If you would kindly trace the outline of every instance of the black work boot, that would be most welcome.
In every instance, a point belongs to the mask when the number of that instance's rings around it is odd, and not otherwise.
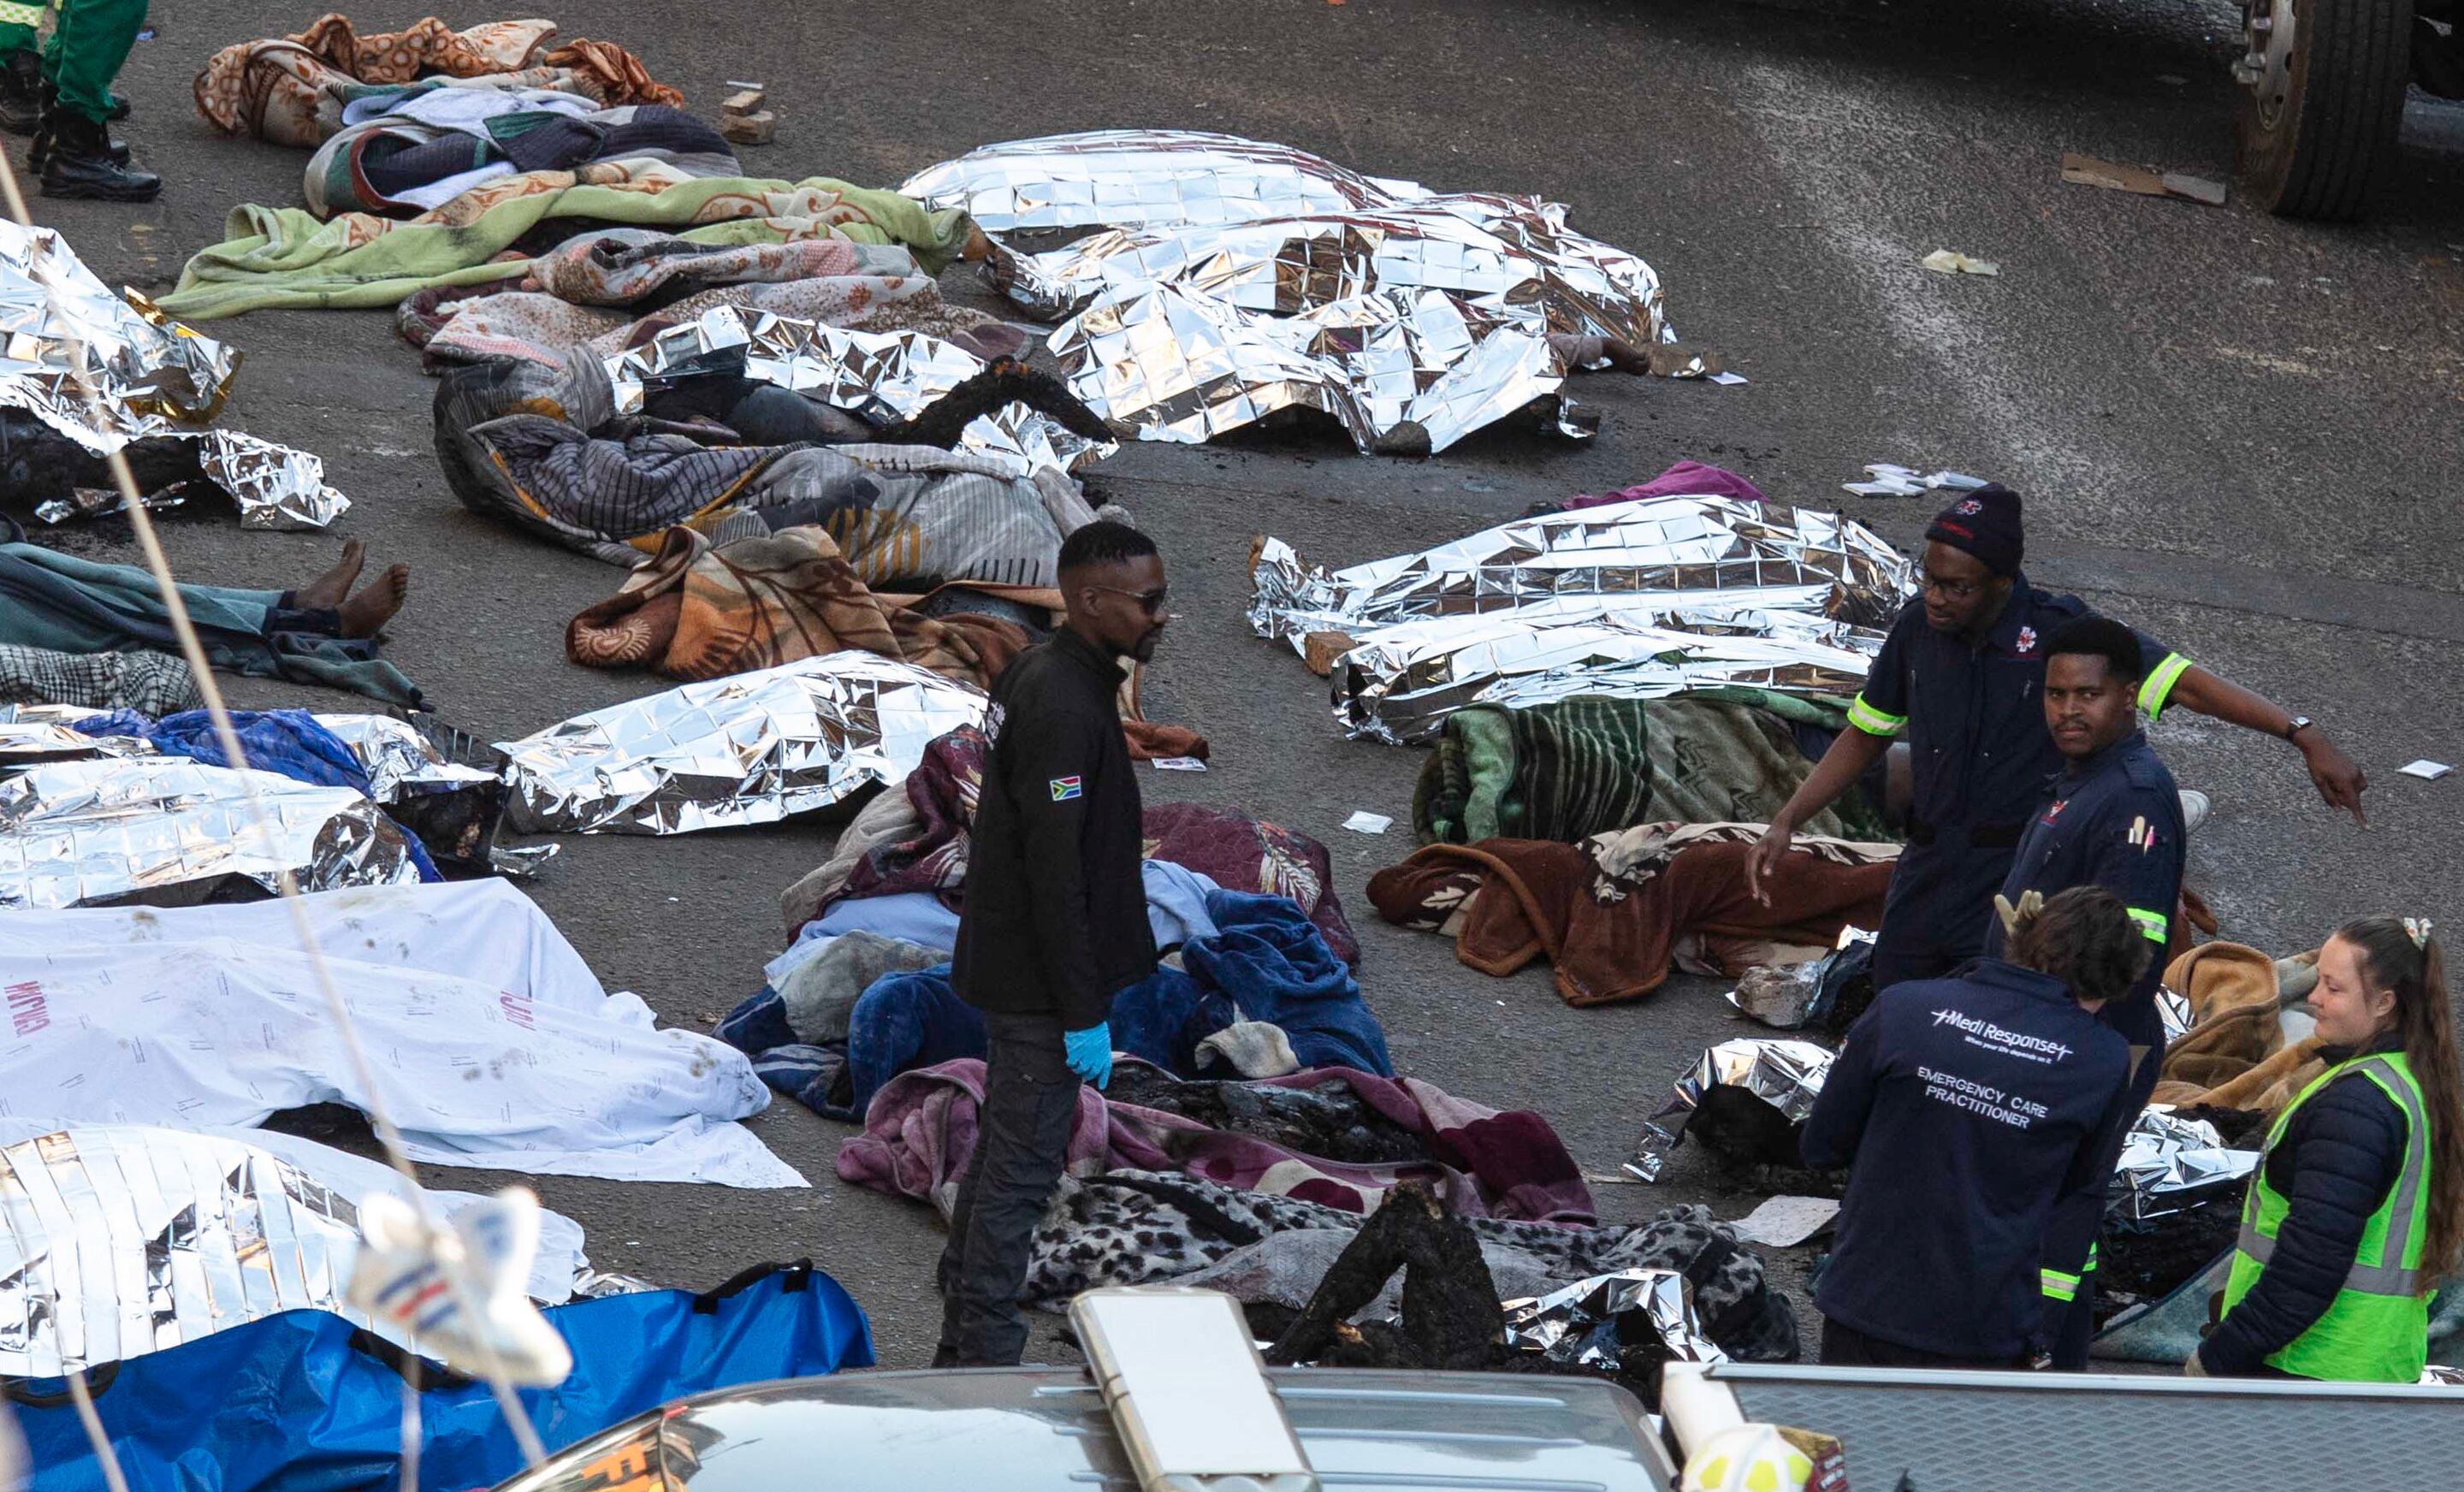
[[[38,54],[31,49],[18,49],[0,60],[0,130],[18,135],[33,135],[39,124],[44,105],[44,85]]]
[[[55,109],[45,117],[37,146],[46,146],[40,170],[41,189],[45,196],[127,202],[148,201],[159,195],[161,178],[114,159],[105,126],[72,111]]]
[[[35,127],[29,153],[29,169],[36,173],[41,172],[52,150],[51,131],[46,123]],[[46,80],[40,87],[43,118],[47,120],[55,113],[66,112],[58,110],[56,89]],[[115,137],[108,139],[108,153],[115,164],[123,166],[128,165],[132,158],[129,147],[124,141]]]

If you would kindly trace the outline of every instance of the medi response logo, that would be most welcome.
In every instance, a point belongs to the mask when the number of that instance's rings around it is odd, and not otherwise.
[[[1949,1025],[1963,1032],[1971,1042],[2033,1061],[2064,1062],[2074,1051],[2067,1044],[2051,1039],[2007,1030],[1982,1019],[1950,1009],[1938,1009],[1932,1013],[1934,1026]]]

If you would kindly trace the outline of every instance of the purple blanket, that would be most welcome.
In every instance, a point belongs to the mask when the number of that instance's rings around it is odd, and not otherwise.
[[[1067,1157],[1070,1174],[1087,1176],[1117,1169],[1186,1173],[1224,1186],[1287,1196],[1366,1215],[1398,1179],[1428,1178],[1450,1208],[1463,1215],[1575,1224],[1595,1222],[1595,1204],[1572,1156],[1542,1117],[1529,1110],[1499,1112],[1461,1100],[1417,1079],[1391,1080],[1344,1068],[1321,1068],[1252,1083],[1254,1086],[1310,1089],[1340,1082],[1381,1117],[1419,1137],[1429,1160],[1365,1165],[1324,1159],[1254,1135],[1215,1129],[1178,1114],[1107,1100],[1095,1087],[1084,1086]],[[897,1076],[876,1094],[866,1115],[865,1132],[844,1145],[835,1163],[840,1178],[871,1189],[932,1202],[947,1217],[976,1143],[984,1064],[974,1058]]]

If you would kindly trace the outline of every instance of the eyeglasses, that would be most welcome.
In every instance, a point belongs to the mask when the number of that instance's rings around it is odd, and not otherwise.
[[[1141,592],[1109,585],[1093,584],[1089,588],[1130,597],[1150,618],[1168,619],[1165,609],[1168,600],[1168,591],[1164,589]]]
[[[1927,592],[1939,591],[1947,598],[1955,602],[1965,602],[1978,595],[1984,587],[1978,582],[1962,580],[1948,580],[1927,573],[1923,576],[1923,588]]]

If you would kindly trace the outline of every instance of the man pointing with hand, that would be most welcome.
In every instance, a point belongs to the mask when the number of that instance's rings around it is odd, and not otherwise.
[[[2024,577],[2020,494],[1995,483],[1961,496],[1933,519],[1921,559],[1921,592],[1898,617],[1839,736],[1755,846],[1747,869],[1757,897],[1769,901],[1768,880],[1799,825],[1830,803],[1903,735],[1910,747],[1914,793],[1906,849],[1897,863],[1871,962],[1877,990],[1908,979],[1942,977],[1982,952],[1993,918],[1991,905],[2052,776],[2065,765],[2044,720],[2045,643],[2059,627],[2089,613],[2083,602],[2036,589]],[[2150,720],[2174,705],[2290,742],[2324,802],[2362,821],[2365,777],[2314,722],[2225,680],[2143,635],[2139,641],[2146,670],[2135,702]]]
[[[983,730],[991,742],[973,829],[951,976],[955,993],[984,1013],[989,1051],[977,1146],[952,1212],[949,1240],[936,1273],[946,1305],[935,1367],[1010,1366],[1020,1362],[1029,1331],[1017,1301],[1029,1264],[1032,1235],[1065,1165],[1083,1080],[1103,1088],[1111,1074],[1111,1007],[1114,993],[1152,975],[1157,958],[1143,889],[1141,801],[1117,708],[1122,658],[1150,660],[1169,620],[1164,568],[1153,539],[1129,525],[1100,520],[1073,531],[1061,546],[1057,570],[1067,620],[1049,641],[1023,652],[995,682]]]

